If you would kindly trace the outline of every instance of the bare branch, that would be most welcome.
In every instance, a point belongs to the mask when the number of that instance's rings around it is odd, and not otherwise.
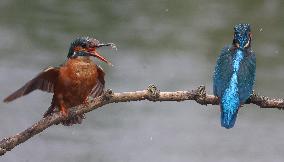
[[[137,101],[147,100],[155,102],[158,101],[176,101],[178,102],[188,100],[194,100],[198,103],[202,105],[209,105],[207,104],[215,105],[219,105],[219,99],[215,96],[206,94],[205,86],[199,86],[196,90],[188,91],[164,92],[160,92],[154,85],[150,85],[147,90],[132,92],[114,93],[110,90],[108,90],[101,96],[89,101],[88,105],[80,105],[76,107],[70,109],[70,117],[81,114],[86,113],[110,103]],[[41,132],[51,126],[59,123],[65,119],[61,114],[57,112],[47,117],[43,118],[29,128],[13,136],[6,138],[0,141],[0,156],[4,155],[8,151],[12,150],[16,146],[26,141],[35,135]],[[253,94],[249,100],[244,104],[255,104],[262,108],[273,108],[284,109],[284,99],[270,99],[270,98],[254,94]]]

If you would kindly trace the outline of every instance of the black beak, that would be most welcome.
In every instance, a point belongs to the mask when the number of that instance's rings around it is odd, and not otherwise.
[[[117,48],[115,44],[113,43],[105,43],[107,44],[102,43],[97,45],[96,44],[96,48],[104,47],[107,46],[111,46],[112,48],[117,50]]]

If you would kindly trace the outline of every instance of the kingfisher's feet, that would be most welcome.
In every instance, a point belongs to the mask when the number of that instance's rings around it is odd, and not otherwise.
[[[66,118],[68,117],[68,111],[65,107],[61,107],[60,114]]]
[[[83,105],[86,107],[88,107],[89,106],[88,97],[83,101]]]

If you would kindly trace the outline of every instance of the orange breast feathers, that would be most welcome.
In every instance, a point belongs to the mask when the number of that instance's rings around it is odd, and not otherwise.
[[[71,107],[80,104],[85,101],[85,100],[91,92],[92,90],[99,80],[98,79],[98,68],[96,64],[90,59],[86,58],[77,58],[75,59],[69,59],[60,69],[59,74],[58,81],[55,87],[55,96],[56,96],[60,95],[61,97],[60,98],[64,100],[67,107]]]

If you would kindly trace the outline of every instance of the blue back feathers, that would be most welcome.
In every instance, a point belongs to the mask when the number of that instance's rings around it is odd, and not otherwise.
[[[251,42],[250,33],[250,29],[248,24],[240,24],[235,26],[235,34],[234,38],[233,45],[223,48],[219,57],[217,61],[213,78],[213,88],[214,94],[220,98],[221,112],[221,125],[226,128],[232,128],[235,123],[239,107],[249,98],[252,93],[254,83],[255,79],[255,74],[256,64],[255,55],[252,51],[250,47],[250,40]]]

